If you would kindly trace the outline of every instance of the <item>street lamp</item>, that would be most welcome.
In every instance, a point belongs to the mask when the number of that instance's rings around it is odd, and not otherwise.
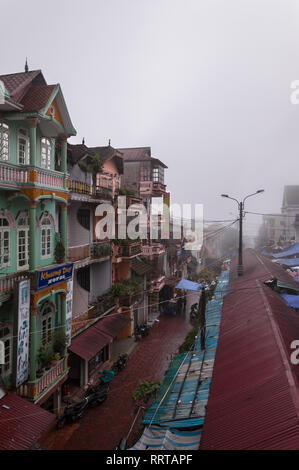
[[[243,267],[242,246],[242,221],[243,217],[244,205],[246,199],[257,194],[263,193],[264,191],[265,190],[261,189],[255,192],[255,193],[247,195],[243,200],[244,201],[238,201],[237,199],[233,198],[226,194],[221,194],[222,197],[228,198],[233,200],[237,202],[239,211],[239,258],[237,271],[239,276],[243,275]]]

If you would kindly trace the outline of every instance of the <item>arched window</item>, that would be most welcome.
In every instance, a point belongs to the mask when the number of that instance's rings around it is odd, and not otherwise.
[[[40,224],[40,240],[41,258],[43,259],[50,258],[52,255],[53,233],[52,222],[50,217],[48,214],[44,214],[42,218]]]
[[[18,163],[24,165],[28,165],[30,160],[30,146],[28,130],[26,129],[20,128],[18,131]]]
[[[0,215],[0,267],[2,267],[9,266],[11,261],[11,253],[10,255],[11,247],[11,229],[10,224],[8,218],[2,215]]]
[[[17,269],[28,269],[29,265],[29,253],[28,249],[29,243],[29,228],[28,217],[26,213],[21,213],[17,220]]]
[[[41,315],[41,343],[44,347],[47,344],[51,343],[53,335],[54,321],[55,309],[52,303],[47,301],[42,304],[40,311]]]
[[[42,168],[51,169],[52,153],[52,145],[50,139],[43,137],[41,140],[41,166]]]
[[[0,160],[4,161],[8,161],[9,159],[9,135],[10,133],[8,124],[4,122],[0,121]]]
[[[11,355],[12,343],[12,334],[9,327],[7,326],[0,326],[0,342],[1,340],[4,346],[4,364],[0,364],[0,375],[4,376],[9,374],[11,371],[12,353]]]

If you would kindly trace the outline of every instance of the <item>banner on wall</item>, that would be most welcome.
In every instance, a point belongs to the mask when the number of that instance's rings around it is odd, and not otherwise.
[[[28,377],[29,357],[29,338],[30,316],[30,281],[28,278],[17,283],[15,287],[15,307],[14,330],[13,353],[13,380],[16,388],[26,381]]]
[[[72,322],[72,313],[73,293],[73,275],[72,277],[67,283],[68,288],[68,292],[66,298],[66,328],[67,342],[67,346],[70,346],[71,342]]]

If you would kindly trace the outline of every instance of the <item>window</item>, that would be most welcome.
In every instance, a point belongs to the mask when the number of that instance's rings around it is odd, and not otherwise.
[[[78,269],[77,274],[77,280],[80,286],[84,289],[88,291],[90,291],[90,266],[86,266],[88,267],[85,267]]]
[[[8,161],[9,159],[9,126],[5,123],[0,121],[0,160],[4,161]]]
[[[159,182],[163,184],[164,184],[164,168],[162,166],[158,166],[153,168],[153,181],[155,182]]]
[[[9,374],[11,371],[11,354],[12,338],[11,333],[9,327],[5,326],[6,327],[0,327],[0,341],[2,341],[4,345],[4,364],[0,364],[0,375],[4,376],[5,375]]]
[[[20,214],[17,221],[17,269],[28,269],[29,265],[29,255],[28,251],[29,241],[29,231],[28,216],[25,214]]]
[[[50,139],[46,138],[42,138],[41,141],[41,166],[42,168],[51,169],[52,151],[52,145]]]
[[[88,230],[90,230],[90,210],[88,209],[80,208],[77,213],[77,217],[79,222],[82,226]]]
[[[4,216],[0,216],[0,267],[9,266],[10,264],[10,248],[11,232],[9,220]]]
[[[55,310],[53,304],[49,302],[46,302],[42,305],[41,310],[41,342],[44,347],[46,345],[52,342],[52,333],[54,325],[54,320]]]
[[[154,182],[158,182],[159,180],[159,169],[157,168],[153,168],[153,180]]]
[[[19,129],[18,134],[18,163],[24,165],[28,165],[30,160],[30,145],[28,131],[25,129]]]
[[[50,218],[48,215],[44,215],[41,220],[40,226],[41,254],[41,258],[43,259],[50,258],[52,254],[52,237],[53,233],[52,228],[52,223]]]

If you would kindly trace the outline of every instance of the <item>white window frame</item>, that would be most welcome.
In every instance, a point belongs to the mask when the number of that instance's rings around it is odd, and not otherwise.
[[[17,153],[18,163],[20,165],[29,165],[30,161],[30,144],[29,133],[27,129],[23,128],[19,128],[18,131]],[[20,157],[21,145],[24,145],[24,150],[23,148],[24,156],[23,154],[24,161],[20,161]],[[24,144],[20,142],[21,139],[24,140]]]
[[[52,303],[47,301],[42,305],[40,312],[41,324],[41,345],[44,346],[50,345],[52,342],[53,336],[55,309]],[[43,312],[47,309],[51,309],[47,313]]]
[[[41,167],[47,169],[51,169],[52,161],[52,143],[50,139],[51,138],[43,137],[41,139]]]
[[[29,269],[29,225],[28,216],[23,214],[20,214],[17,221],[17,269],[20,270],[24,270]],[[26,261],[24,265],[20,265],[20,261],[22,261],[20,258],[20,249],[19,251],[20,245],[20,233],[24,231],[24,244],[23,242],[24,251],[21,253],[24,253],[24,260]],[[21,220],[25,220],[25,224],[20,224]]]
[[[12,333],[11,328],[7,325],[3,325],[3,323],[0,327],[0,331],[2,331],[6,329],[8,329],[8,333],[5,334],[7,335],[1,336],[0,334],[0,339],[4,344],[4,354],[6,359],[7,353],[7,348],[5,348],[5,342],[9,340],[8,347],[8,359],[9,357],[8,364],[6,361],[5,364],[0,364],[0,376],[4,377],[10,374],[12,370]]]
[[[9,125],[5,122],[4,121],[0,121],[0,161],[6,162],[5,161],[10,161],[10,129]],[[6,148],[5,155],[3,153],[3,149]]]
[[[7,267],[11,265],[11,227],[9,219],[5,216],[4,215],[0,215],[0,268],[5,267]],[[8,232],[8,239],[7,237],[8,243],[8,253],[4,253],[4,238],[5,232]],[[7,255],[9,259],[5,262],[2,261],[5,255]],[[2,225],[2,220],[6,220],[8,223],[8,225]]]
[[[52,257],[53,249],[53,227],[51,219],[49,215],[47,214],[48,215],[43,215],[40,222],[40,245],[41,259],[48,259]],[[47,246],[48,242],[47,240],[48,236],[50,238],[50,242],[49,249]],[[50,222],[51,223],[44,224],[45,219],[49,220]],[[43,254],[43,245],[45,242],[45,254]]]

